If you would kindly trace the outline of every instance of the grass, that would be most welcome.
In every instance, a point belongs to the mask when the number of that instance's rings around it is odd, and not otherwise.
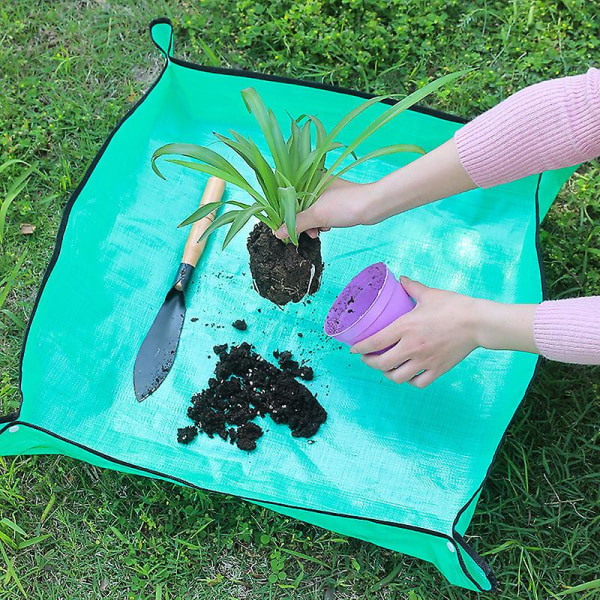
[[[18,158],[0,173],[0,205],[24,183],[0,223],[4,235],[0,248],[0,400],[3,413],[18,407],[18,364],[22,334],[42,275],[51,252],[61,210],[109,131],[152,81],[161,64],[145,32],[149,19],[165,14],[176,21],[176,54],[198,62],[216,63],[349,86],[377,93],[406,93],[433,77],[472,66],[479,69],[465,84],[444,90],[431,101],[439,108],[471,117],[523,86],[545,78],[582,72],[599,56],[600,28],[594,4],[583,0],[545,1],[397,1],[343,0],[189,2],[38,1],[11,0],[0,7],[0,165]],[[422,562],[296,522],[229,498],[99,469],[66,458],[42,456],[0,459],[0,598],[40,600],[246,598],[456,600],[473,595],[447,585],[434,568]],[[599,593],[600,478],[599,369],[545,363],[507,435],[473,520],[471,542],[487,557],[501,582],[498,599],[597,598]],[[600,165],[596,162],[580,170],[561,193],[544,224],[542,239],[551,297],[600,294]],[[21,222],[37,225],[33,236],[20,235]]]

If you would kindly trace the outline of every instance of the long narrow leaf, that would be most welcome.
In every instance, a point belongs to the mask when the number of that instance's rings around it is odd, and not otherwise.
[[[166,161],[182,166],[217,176],[249,193],[255,200],[262,204],[266,205],[267,201],[254,189],[231,163],[217,153],[207,148],[201,146],[190,144],[167,144],[158,149],[153,155],[152,160],[152,167],[156,174],[164,179],[164,177],[156,165],[157,159],[165,155],[181,155],[201,161],[201,163],[193,163],[172,159]]]
[[[225,136],[215,133],[215,136],[223,143],[232,149],[253,170],[262,189],[265,195],[265,200],[263,204],[266,210],[272,217],[277,214],[274,208],[272,199],[276,198],[277,190],[276,182],[271,168],[260,153],[257,147],[238,134],[232,132],[237,139],[233,140]]]
[[[193,213],[178,225],[178,227],[182,227],[186,226],[207,216],[212,212],[218,209],[226,203],[218,201],[216,202],[212,202],[201,206]]]
[[[0,166],[0,173],[10,166],[14,164],[16,164],[20,163],[29,166],[29,163],[19,159],[11,159],[6,161],[1,165]]]
[[[249,157],[251,157],[260,174],[259,182],[264,191],[265,197],[272,209],[276,211],[277,207],[277,186],[272,166],[266,160],[258,147],[250,138],[245,138],[234,131],[230,131],[238,143],[245,145]]]
[[[256,200],[260,203],[265,203],[266,201],[245,179],[241,182],[236,178],[231,177],[229,173],[211,165],[186,161],[175,159],[167,159],[168,162],[194,170],[206,173],[220,178],[239,187],[251,195]]]
[[[156,174],[164,179],[164,177],[156,165],[157,159],[165,155],[178,155],[199,160],[231,174],[229,176],[243,178],[242,176],[233,165],[219,154],[208,148],[199,145],[178,143],[173,143],[164,145],[155,151],[152,157],[152,167]]]
[[[321,182],[315,191],[317,197],[321,195],[330,184],[343,175],[357,166],[372,159],[387,155],[404,152],[410,152],[423,155],[426,151],[419,146],[407,144],[395,144],[378,149],[366,154],[349,165],[337,172],[333,174],[333,167],[327,170]]]
[[[226,248],[235,236],[246,224],[250,218],[263,210],[262,206],[256,204],[244,210],[239,213],[234,220],[231,225],[224,240],[222,247],[223,251]]]
[[[322,122],[309,114],[307,118],[312,120],[317,128],[318,137],[317,148],[318,152],[313,163],[310,173],[310,179],[312,179],[316,170],[320,167],[322,161],[328,152],[329,144],[333,143],[342,130],[359,115],[371,106],[385,99],[394,96],[377,96],[362,103],[343,117],[336,125],[329,134],[323,138]]]
[[[14,200],[25,188],[29,178],[35,169],[31,167],[13,181],[0,207],[0,244],[3,240],[7,213],[10,206]]]
[[[383,126],[402,112],[420,101],[430,94],[443,86],[468,72],[467,70],[449,74],[429,83],[398,102],[379,116],[356,137],[339,156],[330,169],[334,169],[338,167],[348,155],[369,137]]]
[[[289,172],[290,168],[289,157],[286,145],[280,130],[276,119],[272,112],[267,110],[261,98],[255,89],[250,87],[245,89],[241,92],[244,102],[249,111],[254,115],[262,131],[271,152],[274,161],[277,168],[284,172]]]
[[[283,207],[284,221],[288,230],[288,234],[290,239],[294,245],[298,246],[298,240],[296,232],[297,195],[296,190],[292,187],[279,188]]]
[[[205,231],[201,236],[198,241],[202,241],[212,234],[215,230],[222,226],[227,224],[233,222],[238,214],[244,210],[231,210],[216,218],[213,222]]]

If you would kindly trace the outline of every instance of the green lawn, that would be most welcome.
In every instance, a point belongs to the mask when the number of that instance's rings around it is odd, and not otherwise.
[[[594,1],[582,0],[449,1],[435,0],[172,1],[49,0],[6,0],[0,7],[0,166],[0,250],[0,408],[4,413],[19,406],[18,374],[21,339],[43,273],[50,256],[62,208],[112,127],[149,86],[161,65],[147,34],[148,21],[167,14],[176,24],[177,55],[192,60],[332,83],[373,92],[407,92],[436,76],[468,66],[479,69],[467,80],[430,100],[437,108],[472,117],[523,86],[550,77],[580,73],[599,60],[600,26]],[[414,600],[458,599],[476,596],[451,586],[428,564],[291,520],[230,498],[107,471],[60,457],[0,458],[0,599],[109,599],[279,598],[318,599],[391,598]],[[508,433],[473,519],[471,543],[489,560],[500,581],[499,599],[600,598],[600,490],[599,369],[545,363]],[[542,239],[551,298],[600,293],[600,166],[597,162],[580,169],[563,191],[544,224]],[[19,232],[21,223],[33,223],[36,232],[26,237]]]

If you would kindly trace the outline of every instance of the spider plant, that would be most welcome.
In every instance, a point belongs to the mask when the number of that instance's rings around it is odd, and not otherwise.
[[[241,158],[256,175],[259,190],[252,186],[236,167],[218,153],[206,147],[191,144],[175,143],[166,144],[155,151],[152,158],[152,169],[164,179],[155,162],[164,155],[176,155],[191,158],[194,162],[170,157],[169,162],[218,177],[238,187],[250,196],[251,202],[229,199],[204,205],[181,223],[180,227],[201,219],[222,205],[229,204],[234,208],[218,216],[204,234],[204,238],[225,224],[230,226],[223,243],[223,250],[253,215],[275,231],[285,222],[292,243],[298,245],[296,230],[296,214],[311,206],[332,182],[368,160],[401,152],[425,153],[419,146],[408,144],[395,144],[372,151],[359,158],[354,151],[374,133],[401,113],[444,85],[456,79],[465,72],[459,72],[444,76],[428,84],[389,107],[375,118],[349,143],[345,145],[336,140],[344,129],[359,115],[375,104],[394,96],[377,96],[362,103],[346,114],[329,133],[316,115],[303,115],[295,119],[291,118],[291,132],[286,141],[274,112],[266,107],[255,88],[246,88],[241,93],[246,107],[256,119],[269,149],[273,166],[267,160],[253,140],[230,129],[230,137],[216,133],[214,135]],[[328,154],[337,151],[330,165],[326,166]],[[344,166],[343,162],[351,157],[353,162]]]

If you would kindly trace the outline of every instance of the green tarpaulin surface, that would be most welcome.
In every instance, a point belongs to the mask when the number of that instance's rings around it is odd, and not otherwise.
[[[189,64],[172,57],[171,24],[165,19],[153,22],[152,37],[168,59],[155,85],[109,137],[66,209],[52,262],[46,274],[24,344],[21,387],[24,401],[19,415],[4,425],[0,435],[0,454],[62,453],[98,465],[239,496],[291,516],[433,562],[452,583],[479,591],[493,587],[493,574],[463,539],[480,491],[501,439],[533,376],[537,358],[526,353],[477,351],[424,391],[391,383],[322,333],[323,318],[336,295],[353,275],[372,262],[384,261],[396,275],[405,274],[428,285],[505,302],[540,302],[543,288],[536,242],[538,224],[569,172],[551,172],[488,190],[477,190],[399,215],[377,226],[334,231],[323,236],[324,273],[321,290],[308,302],[277,308],[253,291],[243,233],[222,253],[223,230],[211,237],[187,294],[187,316],[173,368],[162,386],[142,404],[135,400],[132,372],[136,354],[171,284],[188,232],[175,226],[197,207],[207,176],[163,162],[164,182],[151,172],[150,159],[154,150],[167,142],[214,144],[213,131],[237,130],[259,142],[262,138],[239,93],[253,85],[284,124],[288,115],[315,114],[330,128],[365,96],[324,86]],[[316,378],[308,384],[330,415],[312,443],[291,436],[288,428],[265,420],[268,431],[254,452],[246,453],[223,441],[200,435],[187,447],[176,442],[176,429],[189,424],[186,414],[191,395],[205,386],[215,367],[214,344],[248,341],[267,359],[275,349],[288,349],[315,368]],[[417,143],[429,151],[452,136],[461,120],[429,111],[413,110],[404,113],[363,144],[360,154],[391,143]],[[366,182],[381,177],[415,157],[400,155],[370,162],[352,171],[351,180]],[[212,146],[251,178],[239,158],[223,146]],[[238,317],[248,320],[248,330],[241,333],[230,326]],[[244,193],[230,186],[225,193],[245,201]],[[365,122],[358,120],[347,132],[349,140]],[[373,106],[371,115],[383,112],[384,104]]]

